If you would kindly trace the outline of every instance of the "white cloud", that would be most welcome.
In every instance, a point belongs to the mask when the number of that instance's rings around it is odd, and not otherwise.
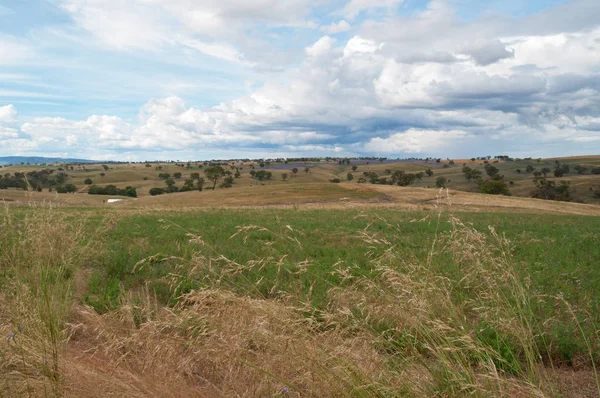
[[[14,123],[16,120],[17,115],[17,111],[15,107],[11,104],[3,106],[0,106],[0,123]]]
[[[265,75],[242,76],[239,85],[249,94],[203,109],[187,105],[182,98],[167,95],[185,89],[187,103],[194,99],[209,104],[204,95],[224,81],[231,92],[238,82],[224,76],[201,84],[184,76],[166,79],[151,75],[159,87],[172,87],[159,92],[146,91],[152,99],[141,107],[137,122],[112,115],[85,115],[79,120],[37,117],[18,127],[15,107],[0,107],[0,136],[14,148],[102,152],[106,151],[156,153],[222,153],[227,150],[237,153],[265,150],[295,152],[363,152],[441,154],[448,151],[476,151],[493,139],[496,150],[544,150],[535,144],[572,145],[597,142],[600,106],[600,27],[582,14],[585,28],[577,29],[573,23],[563,24],[565,31],[557,31],[528,18],[488,17],[466,21],[459,19],[447,2],[434,1],[423,11],[407,17],[380,15],[401,3],[393,0],[381,1],[353,0],[346,2],[340,15],[345,18],[311,33],[325,32],[333,34],[348,29],[356,16],[374,18],[352,28],[358,31],[350,40],[325,35],[309,46],[300,39],[293,42],[292,56],[279,49],[272,27],[287,26],[297,31],[311,25],[309,13],[312,4],[307,0],[200,1],[180,0],[133,0],[129,3],[116,0],[65,0],[61,2],[80,27],[105,46],[131,52],[183,48],[184,53],[202,54],[232,63],[231,68],[265,67]],[[61,97],[48,89],[36,94],[12,88],[0,90],[0,97]],[[295,67],[274,73],[281,59],[292,59]],[[589,11],[598,7],[587,0],[578,0],[572,5]],[[260,88],[244,87],[243,79],[265,82]],[[256,31],[274,34],[268,38],[249,36]],[[568,10],[569,15],[579,15],[581,11]],[[304,48],[303,59],[294,58]]]
[[[310,0],[287,0],[283,2],[276,0],[223,0],[219,1],[203,0],[194,1],[186,0],[57,0],[63,9],[69,13],[79,28],[90,33],[101,45],[121,50],[134,50],[159,51],[169,47],[184,46],[221,59],[238,62],[243,52],[240,48],[257,48],[264,50],[268,43],[261,43],[247,36],[247,31],[257,26],[313,26],[306,18],[310,11]],[[260,57],[260,54],[252,52],[251,57]]]
[[[340,20],[339,22],[334,22],[327,26],[324,26],[320,29],[330,34],[333,34],[345,32],[350,30],[351,26],[348,22],[344,20]]]
[[[404,153],[415,154],[426,152],[430,153],[444,150],[449,151],[452,146],[458,145],[461,141],[469,136],[465,131],[455,130],[446,131],[442,130],[432,130],[410,129],[404,132],[395,133],[386,138],[376,137],[366,143],[365,148],[368,152],[373,153],[381,154]]]
[[[335,42],[335,39],[329,36],[325,36],[320,38],[317,42],[310,46],[305,49],[306,52],[309,56],[316,57],[327,54],[331,51]]]
[[[349,19],[353,19],[358,16],[362,12],[367,11],[375,9],[391,9],[398,6],[403,3],[403,0],[351,0],[340,10],[340,14]]]

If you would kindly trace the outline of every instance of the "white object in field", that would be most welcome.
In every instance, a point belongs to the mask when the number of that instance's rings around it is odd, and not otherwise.
[[[107,203],[114,203],[119,202],[124,200],[122,199],[109,199],[108,198]]]

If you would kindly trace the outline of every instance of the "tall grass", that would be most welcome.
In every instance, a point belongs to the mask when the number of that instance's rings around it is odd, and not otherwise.
[[[350,238],[364,249],[366,261],[360,265],[342,258],[327,267],[327,288],[316,293],[317,275],[303,232],[285,223],[277,230],[255,225],[243,225],[226,241],[214,246],[198,234],[182,230],[193,250],[184,257],[157,253],[138,262],[129,272],[135,275],[159,275],[123,292],[118,304],[101,314],[83,304],[85,296],[82,280],[90,267],[104,265],[102,235],[86,220],[42,207],[17,215],[7,208],[3,214],[0,247],[2,295],[1,328],[11,339],[1,348],[0,390],[8,396],[107,396],[299,396],[334,397],[455,396],[559,396],[564,392],[553,377],[554,337],[547,332],[573,314],[567,321],[577,322],[577,309],[565,304],[556,316],[545,317],[535,312],[535,300],[550,299],[535,292],[512,259],[513,245],[492,228],[483,233],[451,216],[449,232],[438,232],[426,256],[407,254],[401,228],[376,215],[362,214],[366,225]],[[264,245],[244,262],[227,257],[220,248],[231,244],[242,248],[259,235]],[[594,366],[595,338],[583,336],[591,358],[588,363]],[[417,223],[441,223],[447,218],[438,216],[412,220]],[[177,225],[163,220],[163,229],[182,229]]]
[[[68,337],[66,324],[73,304],[75,282],[78,271],[82,265],[99,258],[100,241],[89,239],[83,219],[70,220],[50,207],[41,206],[23,213],[16,212],[5,205],[0,224],[0,265],[2,292],[1,329],[8,337],[8,343],[0,347],[0,355],[2,359],[0,364],[1,388],[8,396],[58,396],[62,394],[64,379],[62,365]]]

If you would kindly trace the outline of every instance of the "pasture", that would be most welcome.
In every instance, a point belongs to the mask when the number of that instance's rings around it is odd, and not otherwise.
[[[0,396],[230,396],[263,397],[517,396],[596,397],[600,392],[596,367],[600,362],[600,272],[600,205],[583,188],[598,183],[597,174],[568,175],[584,203],[550,201],[517,196],[521,185],[532,184],[530,174],[513,172],[517,162],[497,162],[506,179],[514,178],[511,197],[475,193],[456,165],[444,168],[444,162],[361,162],[353,173],[399,169],[414,173],[431,167],[435,174],[407,187],[345,181],[331,184],[330,179],[347,175],[353,164],[313,163],[294,174],[284,164],[263,167],[274,175],[263,182],[250,177],[247,162],[232,187],[149,196],[149,189],[165,182],[157,174],[182,172],[178,185],[192,172],[203,172],[196,163],[189,168],[168,164],[89,165],[68,170],[68,181],[76,185],[78,193],[62,194],[47,191],[0,190],[5,203],[0,222],[0,328],[7,338],[0,348]],[[139,197],[112,204],[103,202],[111,196],[85,194],[87,177],[100,185],[135,186]],[[440,174],[450,179],[449,190],[435,188],[431,182]],[[3,167],[2,172],[37,170],[40,166]],[[560,160],[593,166],[600,158]],[[534,166],[552,164],[554,160],[544,160]]]

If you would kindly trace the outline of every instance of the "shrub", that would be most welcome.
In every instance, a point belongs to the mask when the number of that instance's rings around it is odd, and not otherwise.
[[[485,194],[502,195],[509,195],[510,193],[507,185],[504,181],[500,180],[489,180],[482,182],[479,186],[480,192]]]
[[[333,178],[329,180],[330,182],[335,183],[339,183],[342,181],[338,178]]]
[[[441,188],[445,187],[447,183],[447,179],[445,177],[441,176],[436,179],[436,187]]]
[[[85,179],[84,184],[87,185],[92,185],[93,183],[93,182],[90,178],[86,178],[88,179]]]
[[[164,189],[159,187],[155,187],[155,188],[150,189],[149,193],[153,196],[161,195],[165,193],[165,191]]]

